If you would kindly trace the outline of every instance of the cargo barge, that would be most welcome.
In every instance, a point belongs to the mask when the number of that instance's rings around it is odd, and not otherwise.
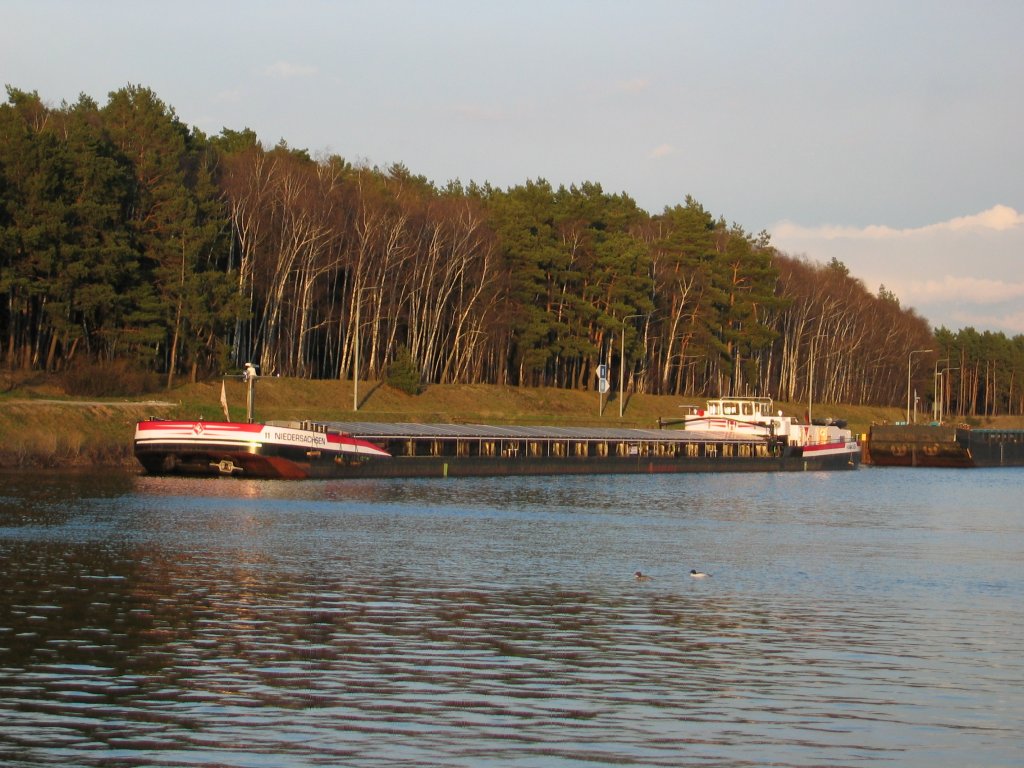
[[[974,429],[962,426],[914,425],[872,425],[864,447],[864,463],[876,466],[967,468],[980,467],[1003,467],[1024,466],[1024,430]]]
[[[841,470],[857,468],[861,448],[849,431],[838,426],[803,426],[780,414],[773,415],[769,398],[721,398],[675,422],[680,428],[625,429],[354,422],[283,422],[251,423],[149,420],[137,423],[134,446],[137,459],[150,474],[223,475],[259,478],[367,478],[585,474],[613,474]]]

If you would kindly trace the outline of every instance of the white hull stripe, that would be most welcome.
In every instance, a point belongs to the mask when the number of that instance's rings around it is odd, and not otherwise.
[[[390,457],[388,453],[368,443],[339,435],[313,431],[254,424],[213,423],[197,422],[142,422],[136,428],[135,445],[153,447],[168,443],[191,446],[198,449],[215,447],[220,449],[231,448],[249,451],[266,446],[324,451],[332,453]]]
[[[855,454],[859,452],[860,448],[858,444],[854,443],[837,443],[822,445],[804,446],[802,452],[804,457],[811,457],[846,454]]]

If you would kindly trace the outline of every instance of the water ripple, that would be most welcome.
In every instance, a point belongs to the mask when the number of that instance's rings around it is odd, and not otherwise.
[[[709,489],[645,478],[630,486],[536,481],[454,484],[405,483],[364,485],[356,484],[162,484],[143,477],[131,493],[55,502],[43,526],[38,508],[0,518],[0,761],[13,766],[134,766],[539,765],[1003,765],[1017,764],[1024,698],[1024,586],[1020,569],[1021,522],[996,510],[1001,526],[950,510],[901,510],[906,526],[852,520],[861,500],[843,514],[832,490],[780,478],[760,511],[751,509],[743,490],[708,478]],[[686,576],[691,563],[714,570],[714,577],[697,583]],[[638,567],[654,575],[647,583],[630,577]],[[823,493],[832,506],[813,507]]]

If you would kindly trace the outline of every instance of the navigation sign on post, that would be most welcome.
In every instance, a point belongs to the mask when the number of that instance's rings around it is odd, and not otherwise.
[[[607,365],[603,364],[599,364],[597,367],[597,374],[599,379],[603,380],[607,379]]]
[[[606,394],[609,390],[609,383],[607,378],[601,377],[599,380],[599,394]]]

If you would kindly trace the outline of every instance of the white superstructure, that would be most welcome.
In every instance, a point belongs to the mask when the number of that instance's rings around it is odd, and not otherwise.
[[[805,453],[838,452],[858,452],[860,447],[850,431],[843,423],[803,424],[775,409],[770,397],[722,397],[708,401],[705,410],[697,409],[685,418],[685,429],[689,430],[744,435],[754,435],[778,439],[791,446],[803,447]]]

